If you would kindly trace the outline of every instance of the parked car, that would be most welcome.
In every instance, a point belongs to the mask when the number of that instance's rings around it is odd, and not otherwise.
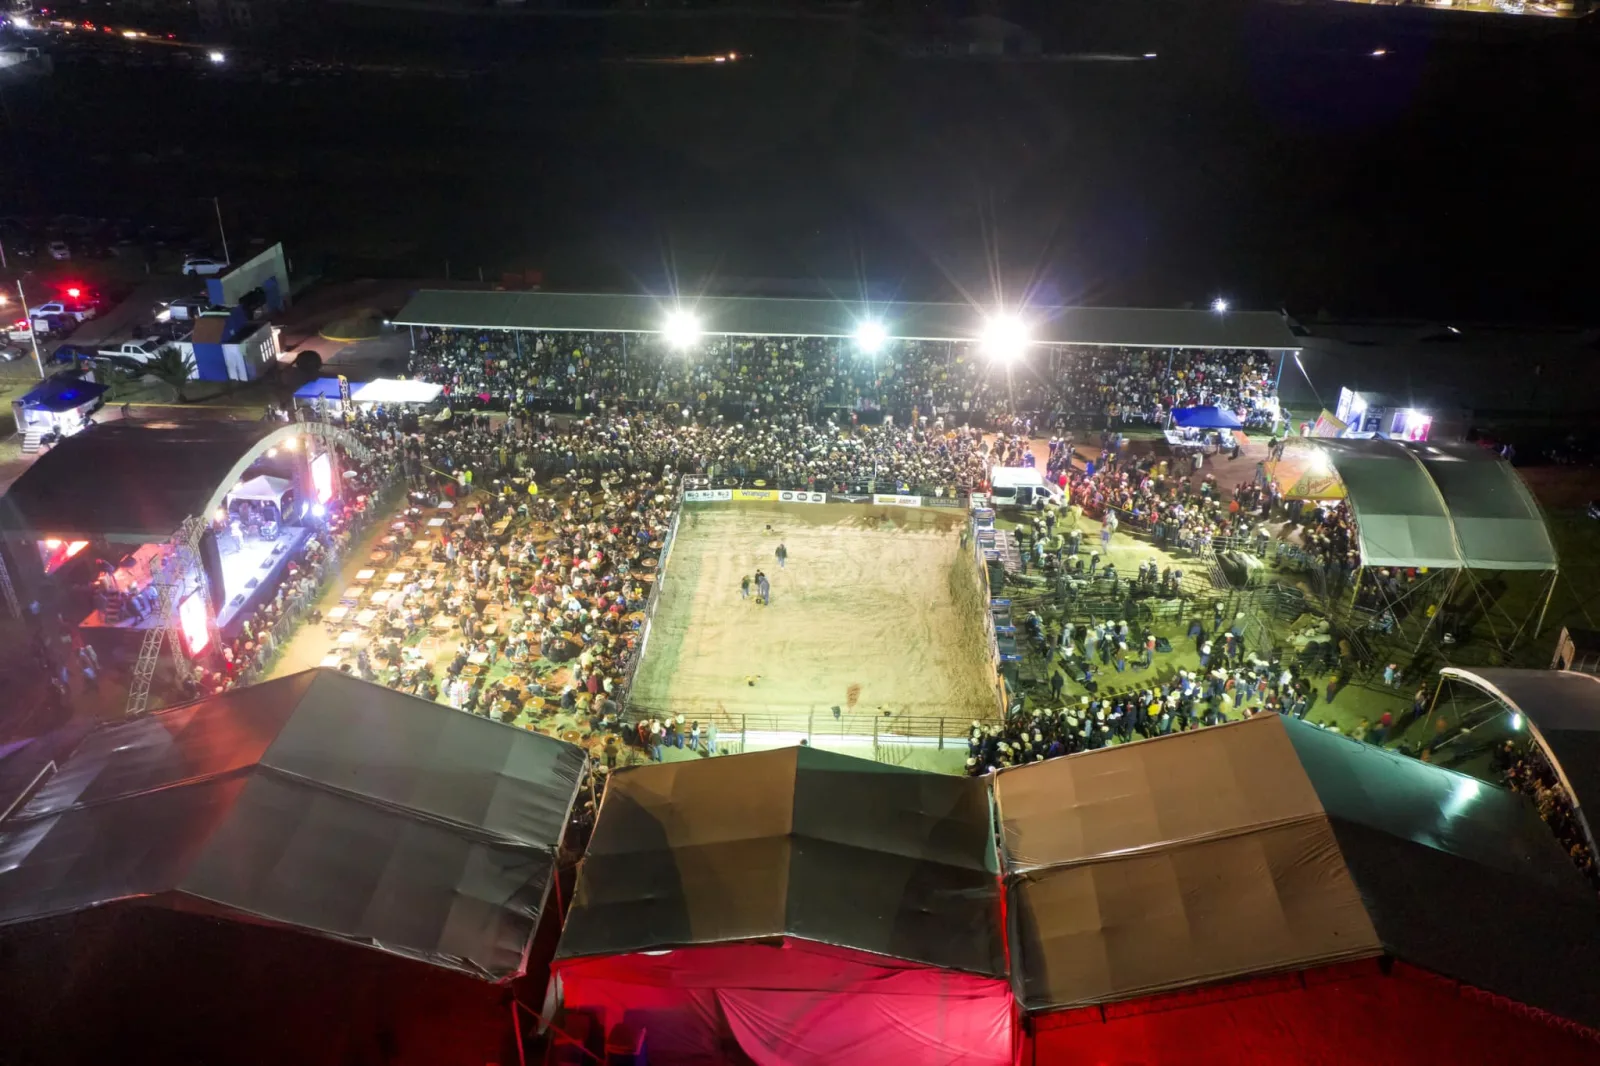
[[[228,268],[229,264],[224,261],[209,257],[192,257],[185,260],[182,269],[183,274],[189,276],[210,276],[220,274]]]
[[[41,317],[64,316],[79,322],[94,318],[98,312],[93,306],[72,301],[55,300],[41,304],[29,309],[29,316],[33,318]]]
[[[161,343],[153,339],[124,341],[107,348],[100,349],[96,354],[105,357],[114,357],[131,360],[140,365],[155,359]]]
[[[74,364],[78,362],[93,362],[98,354],[95,350],[80,345],[68,344],[63,344],[58,346],[49,358],[49,362],[56,364]]]
[[[144,364],[138,360],[119,355],[109,355],[96,352],[91,359],[96,366],[110,368],[123,371],[141,377],[145,372]]]
[[[65,241],[55,240],[48,243],[48,253],[53,260],[63,261],[71,259],[71,249]]]
[[[32,338],[32,327],[28,319],[24,318],[16,320],[7,327],[5,336],[7,340],[29,343]]]
[[[0,362],[9,362],[21,359],[29,354],[29,349],[13,343],[0,344]]]

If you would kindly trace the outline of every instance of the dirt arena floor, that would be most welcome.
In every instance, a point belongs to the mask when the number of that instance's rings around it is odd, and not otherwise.
[[[687,506],[667,564],[666,583],[632,693],[635,707],[736,728],[743,715],[751,728],[804,728],[810,714],[819,728],[833,723],[832,706],[860,719],[876,715],[892,724],[903,717],[992,717],[997,709],[989,684],[975,565],[961,569],[963,513],[840,504],[723,503]],[[740,578],[760,568],[773,586],[771,606],[740,598]],[[788,567],[779,569],[773,553],[781,541],[788,550]]]

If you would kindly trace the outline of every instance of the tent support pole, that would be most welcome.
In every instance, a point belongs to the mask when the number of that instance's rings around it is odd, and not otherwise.
[[[1541,634],[1549,606],[1553,599],[1553,595],[1559,576],[1558,568],[1551,571],[1546,595],[1540,609],[1533,633],[1535,639]]]
[[[513,1022],[519,1062],[519,1066],[527,1066],[523,1032],[519,1014],[517,1010],[517,1003],[514,996],[509,1006]]]

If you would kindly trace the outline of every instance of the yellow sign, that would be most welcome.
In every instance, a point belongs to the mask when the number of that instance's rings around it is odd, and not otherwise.
[[[778,499],[778,491],[770,489],[735,489],[733,493],[733,500],[752,501],[774,501]]]

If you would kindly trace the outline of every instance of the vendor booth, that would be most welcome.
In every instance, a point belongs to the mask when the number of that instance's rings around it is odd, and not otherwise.
[[[71,436],[88,424],[93,413],[102,406],[109,386],[71,376],[59,375],[44,380],[12,403],[16,431],[25,437],[29,434]]]
[[[1404,405],[1392,398],[1378,393],[1359,391],[1342,386],[1335,416],[1346,426],[1341,435],[1351,437],[1380,437],[1411,441],[1428,441],[1434,420],[1433,413]]]

